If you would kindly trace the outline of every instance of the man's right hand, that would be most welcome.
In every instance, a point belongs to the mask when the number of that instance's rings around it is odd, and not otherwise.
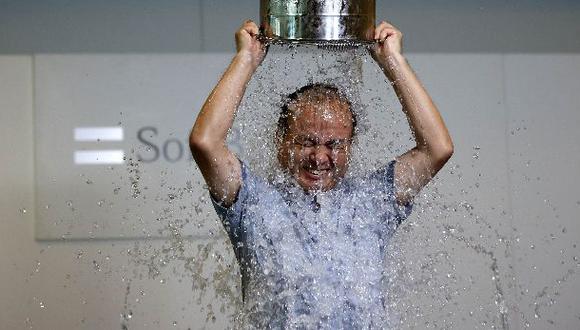
[[[261,63],[267,53],[267,46],[259,40],[258,36],[259,34],[259,28],[253,21],[247,20],[235,34],[237,53],[238,56],[245,60],[248,60],[255,70]]]
[[[193,156],[201,171],[213,197],[227,207],[233,204],[241,185],[241,165],[238,159],[228,147],[226,142],[228,131],[232,127],[235,114],[245,92],[246,87],[254,72],[264,59],[267,48],[258,38],[259,30],[256,24],[251,21],[246,21],[236,33],[236,39],[237,53],[218,83],[206,100],[197,118],[190,135],[190,146]]]

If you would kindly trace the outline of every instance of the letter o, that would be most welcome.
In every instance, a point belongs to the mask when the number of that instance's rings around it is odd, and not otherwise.
[[[166,141],[163,146],[163,152],[165,159],[169,162],[174,163],[178,161],[182,158],[184,150],[182,143],[177,139],[175,138],[171,138],[167,140]],[[176,144],[178,149],[177,148],[178,152],[177,157],[170,157],[169,150],[169,148],[171,144]]]

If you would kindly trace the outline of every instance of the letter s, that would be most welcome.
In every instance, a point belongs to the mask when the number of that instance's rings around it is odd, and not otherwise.
[[[145,159],[139,154],[137,155],[139,160],[140,160],[145,163],[149,163],[157,160],[158,159],[160,154],[159,149],[155,144],[145,139],[144,134],[147,131],[151,131],[156,137],[157,133],[157,129],[154,127],[144,127],[138,130],[137,137],[140,142],[149,147],[153,150],[154,154],[155,155],[151,158]]]

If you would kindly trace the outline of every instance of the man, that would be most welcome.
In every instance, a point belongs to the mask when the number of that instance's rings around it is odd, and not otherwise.
[[[386,300],[381,283],[385,277],[384,248],[397,225],[409,215],[413,198],[443,166],[452,155],[453,144],[440,114],[402,54],[402,33],[390,24],[382,21],[375,29],[376,44],[369,52],[394,86],[415,137],[416,146],[384,167],[359,180],[346,177],[356,119],[349,101],[336,86],[320,84],[306,86],[289,96],[281,112],[276,135],[279,166],[285,177],[281,180],[269,181],[256,177],[227,147],[226,136],[250,78],[265,56],[266,48],[257,37],[259,28],[248,20],[236,33],[237,54],[202,108],[190,135],[191,151],[206,181],[216,209],[233,244],[241,270],[246,322],[257,327],[279,328],[294,327],[355,328],[386,327],[388,317],[385,313]]]

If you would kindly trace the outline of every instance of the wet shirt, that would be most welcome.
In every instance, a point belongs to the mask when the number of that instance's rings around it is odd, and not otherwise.
[[[401,208],[396,201],[394,193],[394,160],[387,165],[363,178],[345,178],[332,190],[311,195],[304,192],[301,188],[285,183],[272,183],[256,176],[242,163],[242,183],[235,203],[226,209],[214,200],[214,206],[232,243],[241,270],[245,326],[260,328],[326,328],[330,329],[385,328],[387,323],[383,290],[385,277],[385,247],[397,227],[411,212],[411,204]]]

